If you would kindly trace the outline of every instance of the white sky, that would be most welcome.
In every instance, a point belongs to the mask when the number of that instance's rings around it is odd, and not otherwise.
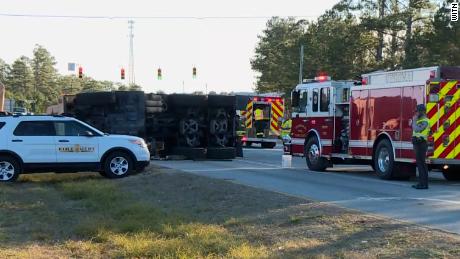
[[[251,91],[255,82],[255,73],[250,66],[250,60],[253,56],[258,36],[265,27],[266,19],[159,19],[153,20],[135,19],[134,32],[134,50],[136,83],[141,85],[146,92],[162,90],[168,93],[182,92],[182,81],[185,85],[185,92],[204,91],[206,83],[209,91]],[[74,62],[82,65],[85,74],[99,80],[120,81],[120,67],[128,68],[128,26],[127,19],[85,19],[6,17],[0,16],[0,57],[10,64],[21,55],[31,56],[35,44],[40,44],[47,48],[56,59],[59,73],[67,73],[67,62]],[[324,0],[320,1],[304,0],[233,0],[229,1],[209,0],[175,0],[151,1],[129,0],[125,1],[93,0],[0,0],[0,13],[31,14],[106,16],[214,17],[243,16],[272,17],[302,16],[313,19],[334,5],[339,0]],[[162,67],[163,81],[156,80],[156,69]],[[192,79],[192,66],[197,66],[198,79]]]

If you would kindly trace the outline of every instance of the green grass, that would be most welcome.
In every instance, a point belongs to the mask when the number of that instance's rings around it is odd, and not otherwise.
[[[10,202],[3,196],[0,207],[6,210],[19,210],[23,212],[14,224],[22,225],[30,231],[21,237],[27,245],[0,247],[0,258],[14,253],[20,257],[46,256],[48,252],[55,256],[109,257],[160,258],[207,258],[240,257],[246,258],[265,257],[268,251],[262,246],[253,246],[245,239],[235,235],[220,225],[191,222],[183,215],[163,212],[160,208],[134,197],[120,186],[120,182],[101,179],[72,177],[66,181],[62,176],[46,182],[50,177],[45,174],[44,180],[36,177],[23,179],[23,183],[28,183],[26,193],[36,194],[26,200]],[[1,191],[4,196],[8,193],[12,196],[16,193],[12,187]],[[0,231],[0,240],[8,240],[6,233]],[[46,197],[55,196],[52,200],[53,204],[48,203]],[[24,229],[15,227],[13,232],[20,232]],[[41,243],[39,248],[31,244]],[[57,234],[61,229],[66,229],[63,233]],[[57,242],[52,239],[58,238]]]

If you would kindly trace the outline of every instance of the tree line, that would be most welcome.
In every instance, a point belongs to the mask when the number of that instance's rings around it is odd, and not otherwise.
[[[38,113],[44,112],[48,106],[56,104],[61,96],[67,94],[74,94],[80,92],[86,91],[125,90],[131,89],[136,90],[141,89],[137,85],[130,87],[120,83],[116,83],[109,81],[99,81],[87,76],[80,79],[74,75],[62,75],[57,72],[55,58],[51,55],[49,51],[42,46],[36,45],[34,49],[32,58],[22,56],[15,60],[12,64],[8,64],[0,58],[0,81],[7,87],[6,98],[14,100],[22,106]]]
[[[274,17],[267,22],[265,29],[259,37],[254,56],[251,61],[252,68],[258,73],[256,85],[256,92],[281,92],[288,94],[299,81],[300,46],[303,45],[305,50],[302,72],[305,78],[312,78],[320,72],[325,72],[337,80],[354,79],[361,74],[373,71],[403,69],[437,65],[460,65],[460,22],[450,22],[450,1],[420,0],[342,0],[314,21]]]

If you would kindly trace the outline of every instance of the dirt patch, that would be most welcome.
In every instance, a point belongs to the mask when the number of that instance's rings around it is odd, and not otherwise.
[[[173,170],[151,166],[147,172],[120,180],[107,180],[95,174],[53,175],[54,174],[22,176],[19,183],[1,186],[0,193],[0,257],[42,258],[61,257],[125,257],[220,258],[224,257],[247,258],[277,257],[284,258],[460,258],[460,236],[390,220],[303,199],[244,186],[227,181],[205,178]]]

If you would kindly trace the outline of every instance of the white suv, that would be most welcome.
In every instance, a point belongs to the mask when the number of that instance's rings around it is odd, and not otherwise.
[[[133,171],[141,171],[149,164],[150,154],[146,144],[143,139],[134,136],[114,135],[108,135],[74,118],[61,116],[15,116],[0,116],[0,182],[10,182],[16,180],[20,173],[98,171],[104,176],[110,178],[120,178],[128,175]]]

